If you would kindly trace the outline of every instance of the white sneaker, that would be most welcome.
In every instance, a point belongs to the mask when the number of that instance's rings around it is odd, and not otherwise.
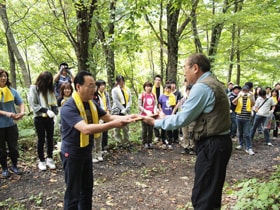
[[[248,151],[246,148],[246,152],[250,155],[254,155],[255,154],[252,149],[248,149]]]
[[[241,147],[243,146],[239,145],[235,147],[235,149],[240,150],[243,148]]]
[[[54,162],[52,158],[47,158],[46,161],[46,165],[51,169],[56,169],[55,163]]]
[[[174,149],[173,148],[172,145],[168,145],[167,149],[168,148],[170,150]]]
[[[97,159],[98,161],[102,162],[103,161],[103,157],[102,156],[98,156]]]
[[[46,162],[44,161],[40,161],[38,165],[38,168],[43,171],[45,171],[47,169],[46,164]]]
[[[272,146],[274,145],[270,142],[268,142],[267,144],[268,146]]]
[[[163,149],[167,149],[168,146],[166,144],[162,144],[161,148]]]
[[[94,163],[96,163],[100,161],[96,158],[93,158],[92,161]]]

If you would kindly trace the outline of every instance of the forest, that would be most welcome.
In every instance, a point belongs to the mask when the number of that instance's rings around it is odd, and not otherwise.
[[[0,209],[60,209],[63,205],[63,175],[61,167],[56,172],[41,174],[36,168],[35,139],[32,116],[26,99],[30,85],[34,83],[39,73],[43,71],[50,71],[53,75],[58,72],[60,63],[67,62],[73,74],[82,71],[90,71],[96,79],[106,80],[108,92],[112,89],[117,75],[124,75],[126,84],[132,91],[134,99],[143,91],[143,84],[147,81],[153,82],[154,75],[160,74],[164,81],[171,79],[176,80],[178,88],[184,83],[183,66],[186,58],[195,52],[203,53],[210,58],[213,73],[226,85],[229,81],[242,86],[247,81],[253,82],[256,87],[273,87],[275,83],[280,81],[279,75],[280,61],[280,0],[70,0],[0,0],[1,29],[0,34],[0,68],[7,70],[13,87],[17,89],[25,102],[28,116],[18,123],[20,132],[21,165],[26,175],[21,178],[13,177],[8,180],[1,180],[0,197]],[[129,209],[133,205],[142,209],[163,209],[168,206],[172,209],[189,209],[190,194],[185,198],[176,195],[186,193],[184,186],[193,176],[189,168],[193,167],[194,158],[188,156],[178,157],[180,148],[176,148],[174,153],[164,153],[157,149],[153,154],[143,151],[129,154],[113,152],[108,158],[106,163],[95,167],[95,194],[94,201],[96,208],[119,209]],[[253,160],[235,151],[231,160],[229,177],[225,187],[224,209],[279,209],[280,196],[279,191],[279,139],[274,140],[275,146],[269,151],[258,139],[258,153]],[[131,127],[132,139],[138,140],[139,124],[135,124]],[[170,187],[166,188],[176,196],[170,197],[162,187],[162,179]],[[146,201],[145,189],[149,189],[154,199]],[[168,177],[173,177],[179,187],[175,189]],[[146,181],[153,184],[153,189],[145,186]],[[116,189],[122,192],[126,191],[132,195],[120,194]],[[191,186],[188,182],[187,190],[191,193]],[[137,100],[133,100],[135,113]],[[174,162],[162,161],[163,157]]]
[[[164,80],[173,79],[179,84],[183,84],[183,66],[185,58],[192,53],[199,52],[206,54],[211,59],[212,70],[222,82],[226,83],[230,81],[241,85],[248,81],[253,81],[256,86],[272,86],[278,81],[279,57],[280,4],[279,0],[169,0],[165,1],[161,0],[71,0],[0,0],[0,10],[2,24],[0,37],[1,67],[10,71],[12,83],[15,87],[28,88],[34,81],[39,72],[47,70],[55,74],[58,70],[58,65],[63,62],[67,62],[72,68],[73,73],[84,70],[92,72],[96,79],[104,79],[107,83],[110,91],[115,81],[115,76],[120,74],[125,76],[127,85],[137,94],[142,91],[142,85],[145,81],[152,80],[154,75],[161,74]]]

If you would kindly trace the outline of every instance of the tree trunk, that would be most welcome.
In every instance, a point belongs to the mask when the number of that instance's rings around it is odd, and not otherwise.
[[[160,6],[159,28],[159,32],[160,40],[159,38],[160,44],[160,75],[165,76],[163,75],[164,73],[164,68],[165,70],[164,65],[164,44],[163,40],[164,40],[162,27],[163,25],[162,26],[163,12],[163,1],[161,1]],[[155,73],[153,76],[154,79],[155,75]]]
[[[110,20],[108,26],[107,25],[108,31],[108,38],[106,39],[104,30],[100,22],[96,20],[96,22],[98,37],[102,44],[103,51],[105,56],[107,71],[107,76],[108,90],[110,93],[113,87],[114,87],[115,79],[115,56],[114,51],[111,47],[110,45],[114,40],[115,24],[114,26],[115,20],[116,0],[112,0],[110,3]],[[107,41],[110,40],[110,42]]]
[[[9,43],[8,44],[10,47],[18,62],[21,69],[22,77],[23,75],[24,83],[25,87],[29,87],[31,83],[31,79],[29,76],[29,74],[25,64],[25,62],[19,51],[18,47],[15,40],[11,29],[9,25],[9,22],[8,17],[6,11],[6,7],[5,2],[0,4],[0,13],[2,22],[5,29],[5,34],[7,39]]]
[[[178,19],[180,11],[180,8],[175,9],[172,5],[172,3],[168,3],[167,6],[167,45],[168,57],[166,73],[166,80],[170,80],[171,79],[176,81],[177,79],[176,75],[177,77],[178,49],[178,42],[177,27]]]
[[[234,58],[235,52],[235,42],[236,30],[235,32],[236,28],[236,26],[234,23],[232,26],[231,47],[229,61],[230,62],[229,67],[228,74],[228,78],[227,82],[230,82],[231,80],[232,73],[233,67]]]
[[[215,62],[215,57],[217,53],[218,46],[221,34],[224,25],[224,21],[222,21],[213,26],[212,30],[210,46],[208,54],[210,58],[210,62],[213,63]],[[229,4],[228,0],[224,0],[223,4],[223,8],[222,13],[226,14],[228,7],[229,9]],[[214,0],[213,1],[212,3],[213,7],[213,16],[215,13],[215,4]]]
[[[16,75],[16,63],[14,55],[12,50],[8,39],[6,37],[7,43],[7,48],[9,57],[10,71],[10,75],[9,77],[13,87],[16,89],[17,88]]]
[[[77,34],[77,40],[76,44],[75,51],[77,57],[78,65],[78,71],[89,71],[89,42],[90,44],[89,36],[91,29],[92,19],[93,13],[96,9],[96,5],[97,1],[96,0],[92,0],[90,4],[86,4],[80,1],[79,1],[75,4],[77,20],[78,20],[78,24],[76,28]]]
[[[241,59],[240,56],[241,58],[240,53],[240,36],[241,32],[240,28],[238,28],[237,33],[238,33],[237,36],[237,48],[236,52],[237,66],[237,79],[236,83],[239,84],[240,84],[241,68],[240,63]]]

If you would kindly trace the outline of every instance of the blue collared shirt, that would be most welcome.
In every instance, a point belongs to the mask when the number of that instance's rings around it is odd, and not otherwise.
[[[176,129],[180,127],[183,127],[189,124],[193,121],[197,119],[201,113],[209,113],[213,110],[215,103],[215,98],[214,93],[210,87],[203,83],[199,83],[201,80],[211,75],[211,72],[206,72],[201,76],[193,86],[190,92],[189,98],[185,101],[180,112],[176,113],[178,114],[168,116],[163,119],[161,119],[155,120],[154,128],[161,128],[165,130],[171,130]]]

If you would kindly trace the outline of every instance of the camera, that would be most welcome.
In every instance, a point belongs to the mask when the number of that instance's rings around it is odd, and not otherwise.
[[[249,95],[245,93],[243,96],[243,97],[247,97]]]

